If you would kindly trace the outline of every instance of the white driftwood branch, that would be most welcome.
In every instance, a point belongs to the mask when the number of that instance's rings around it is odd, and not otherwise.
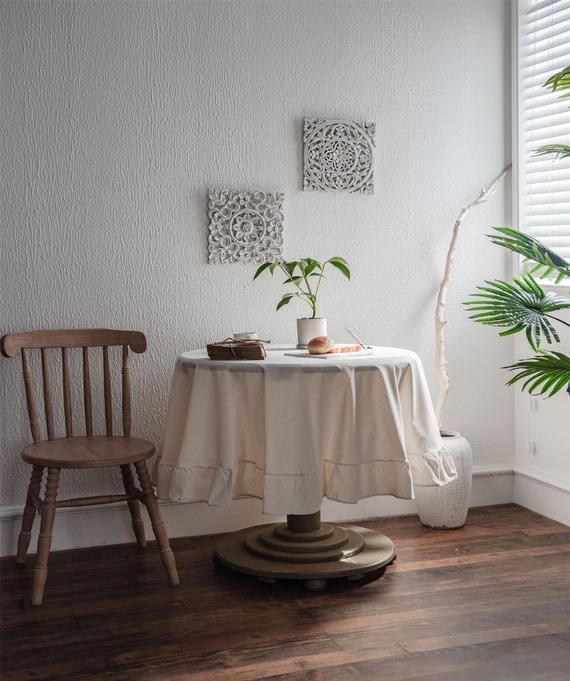
[[[495,191],[510,169],[512,164],[509,164],[493,181],[487,188],[482,188],[478,197],[461,210],[454,224],[450,243],[448,248],[444,273],[438,292],[435,314],[436,344],[436,361],[439,371],[439,393],[436,408],[436,414],[439,426],[442,427],[443,414],[450,387],[450,381],[447,368],[448,364],[445,341],[445,327],[447,323],[446,307],[448,290],[452,281],[458,237],[461,226],[465,219],[475,207],[485,202]]]

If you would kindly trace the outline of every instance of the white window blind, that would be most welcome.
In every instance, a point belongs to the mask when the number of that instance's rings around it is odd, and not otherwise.
[[[535,156],[536,150],[543,145],[555,143],[570,144],[570,98],[561,98],[561,93],[542,86],[550,75],[570,65],[570,0],[522,0],[519,4],[518,63],[519,121],[519,228],[540,240],[566,259],[570,260],[570,158],[556,159],[552,156]]]

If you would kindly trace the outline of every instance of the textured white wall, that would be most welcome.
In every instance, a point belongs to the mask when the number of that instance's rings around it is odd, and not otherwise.
[[[285,191],[287,256],[345,256],[355,273],[350,286],[333,275],[323,290],[323,307],[333,336],[342,341],[344,324],[352,325],[369,342],[410,347],[422,356],[434,391],[432,303],[455,214],[509,160],[509,11],[504,2],[211,1],[205,2],[3,2],[0,6],[1,185],[0,331],[38,327],[107,326],[140,328],[148,335],[149,352],[134,363],[139,404],[135,419],[143,436],[159,440],[175,354],[247,328],[279,341],[294,341],[295,308],[274,313],[280,283],[252,282],[253,266],[207,266],[207,187]],[[468,321],[460,303],[482,278],[504,274],[506,256],[482,237],[488,225],[508,222],[504,189],[465,224],[450,303],[450,370],[454,382],[446,425],[462,430],[472,442],[477,464],[513,462],[512,398],[497,367],[511,361],[512,345]],[[376,195],[370,197],[301,192],[302,118],[306,116],[344,117],[377,121]],[[28,471],[17,453],[29,440],[18,361],[0,360],[0,500],[3,505],[22,503]],[[64,475],[63,494],[107,490],[114,487],[109,473]]]
[[[522,392],[519,385],[515,392],[516,423],[515,454],[515,464],[529,471],[533,471],[570,490],[570,400],[568,394],[564,391],[549,399],[530,397],[527,392]],[[518,335],[515,344],[515,358],[520,359],[530,357],[535,353],[529,348],[523,335]],[[556,316],[570,323],[570,312],[561,310]],[[564,330],[560,324],[556,325],[564,342]],[[565,292],[552,287],[553,292],[563,296]],[[553,346],[553,350],[564,351],[564,346],[560,347]]]
[[[550,398],[531,397],[519,387],[515,389],[515,447],[514,466],[515,472],[514,501],[551,518],[570,525],[570,399],[565,390]],[[529,348],[524,336],[518,336],[515,342],[515,358],[519,359],[532,356],[533,352]],[[570,314],[566,311],[562,311],[557,316],[570,322]],[[553,287],[554,291],[559,294],[566,293]],[[564,330],[559,327],[563,339]]]

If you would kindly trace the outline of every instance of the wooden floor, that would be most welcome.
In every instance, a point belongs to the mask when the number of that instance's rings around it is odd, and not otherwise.
[[[30,603],[33,560],[26,568],[18,568],[11,559],[1,561],[1,681],[41,680],[232,681],[278,680],[297,681],[404,681],[568,681],[570,677],[570,561],[568,528],[511,504],[472,511],[465,529],[437,533],[421,527],[415,517],[361,523],[383,531],[396,541],[398,559],[381,578],[359,587],[340,581],[323,593],[311,593],[293,584],[266,585],[212,566],[213,538],[188,538],[173,541],[181,579],[181,587],[169,588],[154,543],[141,552],[131,545],[52,553],[44,606],[35,609]]]

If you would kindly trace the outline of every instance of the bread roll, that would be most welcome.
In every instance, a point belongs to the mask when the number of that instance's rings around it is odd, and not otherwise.
[[[326,354],[331,351],[335,344],[333,339],[327,336],[319,336],[310,340],[308,344],[308,352],[311,354]]]
[[[359,352],[362,350],[362,346],[354,344],[337,344],[332,347],[328,352],[332,354],[342,353],[346,353]]]

